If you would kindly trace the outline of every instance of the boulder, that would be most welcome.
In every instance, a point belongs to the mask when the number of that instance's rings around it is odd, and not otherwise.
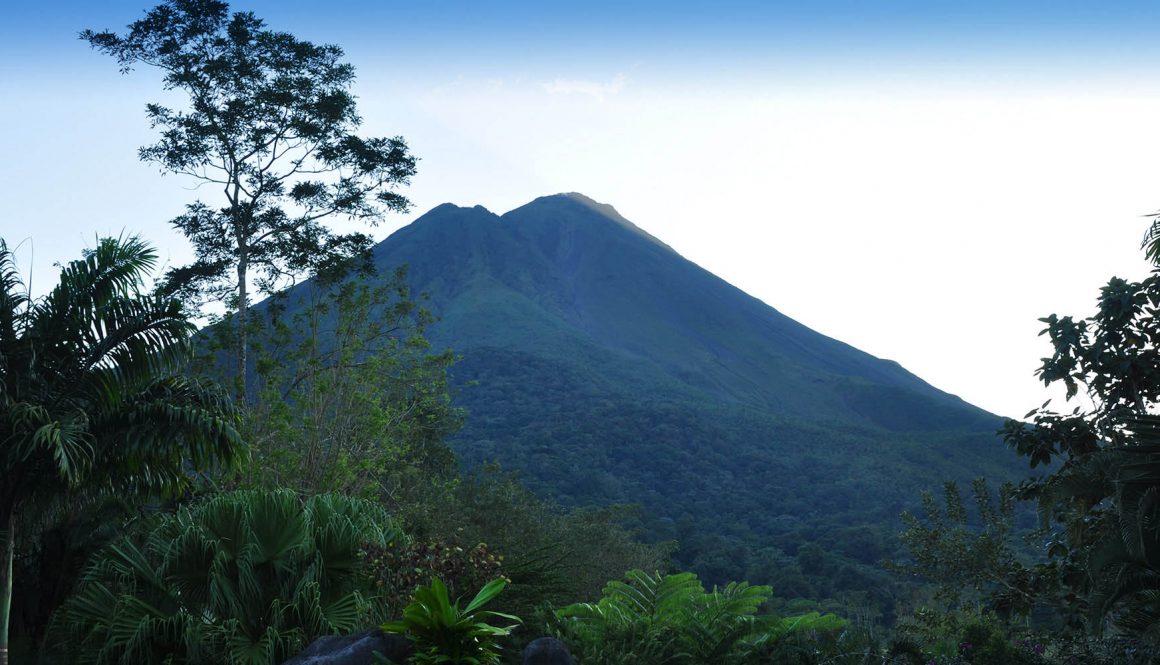
[[[377,627],[360,633],[344,636],[326,636],[318,638],[297,656],[287,661],[282,665],[376,665],[374,653],[379,652],[398,665],[403,665],[413,653],[413,647],[411,641],[401,635],[385,634]]]
[[[565,643],[557,639],[549,637],[543,637],[530,642],[525,648],[522,653],[521,665],[576,665]]]

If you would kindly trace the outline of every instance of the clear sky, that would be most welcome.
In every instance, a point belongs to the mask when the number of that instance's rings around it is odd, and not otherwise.
[[[608,204],[688,258],[814,329],[906,367],[935,385],[1001,415],[1020,416],[1049,397],[1032,373],[1048,350],[1037,318],[1051,313],[1088,315],[1101,285],[1113,274],[1138,279],[1148,273],[1138,248],[1151,213],[1160,209],[1160,4],[1140,2],[582,2],[257,1],[232,3],[305,40],[340,44],[359,72],[356,87],[366,135],[403,135],[421,161],[409,194],[416,208],[374,230],[381,238],[439,203],[480,204],[500,214],[542,195],[575,190]],[[15,246],[35,289],[54,280],[53,263],[73,259],[100,234],[141,233],[174,265],[189,259],[189,245],[166,224],[196,197],[213,195],[137,161],[136,149],[154,138],[144,116],[144,103],[165,99],[154,71],[119,75],[116,64],[75,38],[82,28],[122,30],[150,6],[146,0],[7,4],[0,6],[0,194],[0,236]]]

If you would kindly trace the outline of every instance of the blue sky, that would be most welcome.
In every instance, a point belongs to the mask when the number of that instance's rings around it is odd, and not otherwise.
[[[377,2],[338,0],[327,3],[266,0],[233,4],[234,9],[253,11],[275,28],[342,45],[354,56],[370,56],[378,65],[393,61],[396,67],[518,67],[530,71],[635,60],[676,73],[686,66],[728,64],[754,69],[778,62],[796,62],[808,69],[830,63],[848,66],[890,63],[908,69],[957,65],[1038,66],[1054,70],[1066,65],[1086,68],[1115,63],[1126,66],[1155,64],[1158,51],[1154,38],[1160,6],[1145,2],[696,2],[585,2],[581,3],[432,1],[426,2]],[[4,60],[64,58],[81,44],[67,44],[81,28],[118,30],[142,14],[148,3],[113,0],[105,2],[14,3],[3,9]]]
[[[368,135],[404,135],[421,161],[409,194],[416,208],[374,230],[381,238],[438,203],[480,204],[501,213],[541,195],[576,190],[607,203],[687,257],[807,325],[905,366],[939,387],[1003,415],[1020,415],[1047,398],[1031,374],[1046,349],[1036,319],[1051,312],[1087,314],[1101,285],[1113,274],[1139,278],[1148,270],[1137,252],[1148,214],[1160,208],[1160,45],[1160,3],[1072,2],[584,2],[267,2],[233,3],[302,39],[341,44],[360,76],[355,88]],[[103,2],[5,5],[0,11],[0,126],[6,157],[0,164],[5,207],[0,213],[0,237],[22,245],[21,261],[39,284],[53,280],[52,263],[72,259],[99,234],[137,232],[158,245],[171,265],[186,261],[189,247],[165,223],[203,192],[136,160],[136,149],[152,140],[143,104],[164,99],[156,74],[145,69],[121,77],[114,62],[75,38],[82,28],[121,30],[144,13],[148,2]]]

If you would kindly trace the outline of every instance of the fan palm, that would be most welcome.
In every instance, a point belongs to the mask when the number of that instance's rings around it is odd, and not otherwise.
[[[1141,247],[1145,252],[1146,258],[1155,264],[1160,265],[1160,213],[1155,213],[1152,215],[1153,221],[1143,239]]]
[[[70,644],[79,663],[229,663],[235,665],[267,665],[280,662],[320,635],[353,631],[371,609],[371,580],[364,574],[359,554],[366,543],[380,547],[402,538],[381,506],[366,500],[338,495],[317,495],[303,502],[290,490],[228,492],[156,519],[145,533],[119,539],[94,556],[74,594],[59,615],[62,642]]]
[[[4,537],[0,567],[0,665],[7,663],[8,629],[17,520],[30,519],[39,509],[66,494],[113,492],[164,493],[178,490],[186,483],[189,470],[237,463],[243,450],[236,428],[236,410],[209,387],[174,374],[187,357],[192,326],[185,317],[180,303],[143,292],[143,277],[156,266],[156,253],[138,238],[101,239],[96,248],[62,268],[60,281],[47,296],[33,300],[19,277],[10,248],[0,239],[0,533]]]

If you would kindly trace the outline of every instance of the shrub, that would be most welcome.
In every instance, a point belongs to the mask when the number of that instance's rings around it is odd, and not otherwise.
[[[97,554],[88,566],[75,593],[58,614],[58,629],[71,639],[75,658],[81,663],[222,663],[260,665],[281,662],[317,636],[356,629],[367,617],[369,591],[359,554],[363,543],[384,544],[390,539],[400,539],[384,510],[374,503],[336,495],[320,495],[303,502],[289,490],[231,492],[158,518],[140,535],[119,539]]]
[[[367,563],[367,571],[371,582],[388,608],[399,609],[412,599],[417,589],[438,579],[446,585],[449,595],[478,591],[487,583],[502,577],[501,568],[502,555],[493,554],[485,542],[468,549],[442,542],[427,542],[409,543],[392,541],[385,546],[367,543],[362,547],[362,555]]]
[[[436,577],[430,585],[421,587],[415,591],[414,600],[403,612],[403,620],[382,624],[382,631],[389,633],[404,634],[414,642],[416,650],[411,660],[415,665],[491,665],[499,662],[499,649],[496,638],[508,636],[515,626],[498,627],[488,624],[485,620],[493,617],[520,623],[519,619],[512,615],[483,610],[484,606],[503,590],[507,581],[500,579],[489,582],[463,609],[450,601],[446,585]]]

